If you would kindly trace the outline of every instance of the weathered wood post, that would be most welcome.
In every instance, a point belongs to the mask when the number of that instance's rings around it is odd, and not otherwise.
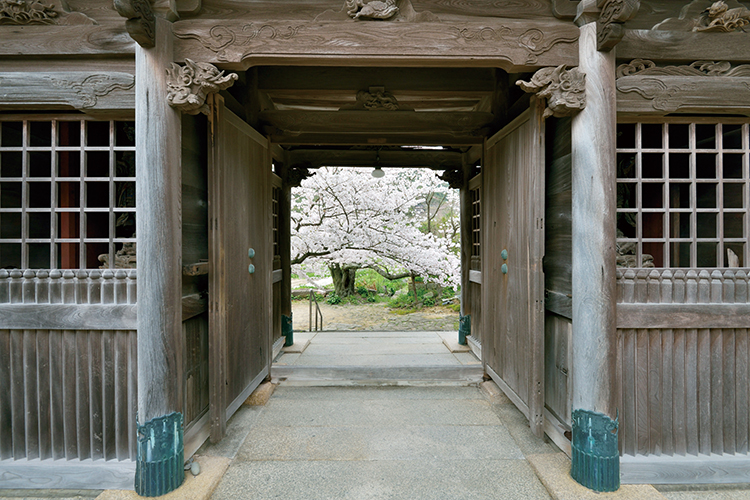
[[[618,420],[616,407],[616,248],[616,120],[615,54],[613,48],[622,32],[622,22],[633,15],[627,8],[628,0],[585,0],[579,5],[577,23],[580,27],[579,50],[579,70],[585,74],[586,107],[572,119],[572,344],[572,477],[581,484],[597,491],[612,491],[619,488]]]
[[[292,301],[291,268],[291,210],[292,206],[291,199],[291,187],[288,182],[287,166],[282,164],[280,175],[282,182],[281,192],[279,202],[279,248],[281,259],[281,265],[282,275],[280,301],[281,301],[282,327],[282,333],[285,337],[285,346],[289,346],[293,345]]]
[[[137,305],[138,407],[137,411],[138,441],[136,479],[136,493],[146,496],[162,495],[177,488],[183,482],[183,426],[182,418],[184,365],[181,295],[181,114],[167,102],[167,69],[173,59],[173,48],[171,22],[153,15],[144,2],[115,2],[119,12],[128,18],[128,30],[139,43],[136,47],[136,159],[137,249],[139,284]],[[134,26],[143,28],[142,33],[134,33]]]
[[[462,163],[460,193],[460,223],[461,245],[461,299],[460,303],[459,344],[467,345],[466,336],[471,334],[471,307],[472,303],[470,277],[473,244],[472,217],[472,208],[473,208],[469,183],[474,167],[467,162],[465,153]]]

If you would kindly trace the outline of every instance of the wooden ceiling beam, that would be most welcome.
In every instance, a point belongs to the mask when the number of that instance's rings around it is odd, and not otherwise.
[[[745,33],[701,33],[660,30],[626,30],[623,40],[617,45],[617,58],[626,60],[635,59],[645,59],[657,61],[683,62],[687,63],[702,60],[711,61],[750,62],[750,37]]]
[[[286,163],[294,167],[318,168],[326,166],[373,167],[377,165],[386,168],[423,167],[438,170],[450,170],[462,168],[462,155],[461,151],[423,150],[387,150],[317,149],[306,149],[302,148],[286,151]]]
[[[277,131],[268,135],[269,139],[272,143],[284,146],[306,146],[310,145],[329,146],[340,146],[355,145],[398,146],[418,145],[427,146],[451,146],[458,147],[480,145],[484,142],[484,135],[464,135],[425,133],[406,134],[402,133],[374,134],[370,133],[352,134],[330,133],[324,134],[320,133],[286,134],[282,131]]]
[[[364,134],[421,133],[431,133],[461,135],[470,135],[479,134],[481,130],[493,122],[494,114],[486,112],[426,112],[404,111],[352,111],[323,111],[319,112],[299,111],[264,111],[260,113],[260,120],[269,126],[291,134],[313,133]]]
[[[409,91],[431,93],[447,92],[466,93],[482,93],[493,92],[495,85],[495,71],[489,68],[408,68],[324,67],[281,67],[272,66],[258,68],[258,88],[262,91],[271,92],[306,93],[310,91],[336,93],[337,91],[354,92],[367,89],[372,86],[381,86],[391,93]]]

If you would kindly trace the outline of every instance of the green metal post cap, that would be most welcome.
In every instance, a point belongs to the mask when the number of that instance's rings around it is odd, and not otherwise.
[[[253,248],[249,248],[248,251],[248,257],[250,258],[254,258],[256,253],[255,254],[255,250]]]
[[[255,271],[255,266],[251,264],[248,266],[248,270],[249,274],[253,274]]]
[[[508,272],[508,268],[507,264],[503,263],[501,267],[501,271],[503,274],[507,274]]]
[[[459,345],[467,345],[466,337],[471,335],[471,315],[460,316],[459,324],[458,341]]]
[[[137,430],[137,453],[135,483],[135,490],[138,495],[148,497],[164,495],[178,488],[182,484],[184,477],[183,415],[177,411],[168,415],[157,417],[147,422],[142,426],[136,422]]]
[[[507,249],[503,249],[501,252],[501,257],[503,260],[507,260],[508,256],[508,253]]]
[[[572,439],[571,446],[572,456],[571,477],[583,486],[598,492],[607,492],[616,491],[620,485],[620,474],[618,440],[619,418],[613,420],[607,415],[587,410],[577,409],[572,412]]]

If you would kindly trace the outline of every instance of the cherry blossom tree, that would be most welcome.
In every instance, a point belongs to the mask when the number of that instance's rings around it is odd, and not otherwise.
[[[331,273],[336,293],[342,297],[353,293],[356,270],[369,267],[389,279],[420,276],[424,279],[445,286],[459,285],[460,264],[453,239],[421,231],[426,213],[434,221],[436,208],[429,200],[438,200],[446,206],[457,202],[457,198],[447,184],[439,179],[434,172],[424,169],[391,169],[380,179],[372,178],[370,169],[330,167],[320,169],[293,191],[292,232],[292,264],[309,264],[326,265]],[[457,208],[446,213],[458,214]]]

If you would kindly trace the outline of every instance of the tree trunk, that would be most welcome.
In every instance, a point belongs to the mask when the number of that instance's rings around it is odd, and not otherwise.
[[[416,275],[412,273],[410,276],[410,282],[414,299],[414,304],[419,304],[418,295],[417,297],[416,279]]]
[[[339,264],[330,264],[329,268],[333,281],[335,293],[340,297],[347,297],[355,293],[355,282],[357,267],[343,267]]]

